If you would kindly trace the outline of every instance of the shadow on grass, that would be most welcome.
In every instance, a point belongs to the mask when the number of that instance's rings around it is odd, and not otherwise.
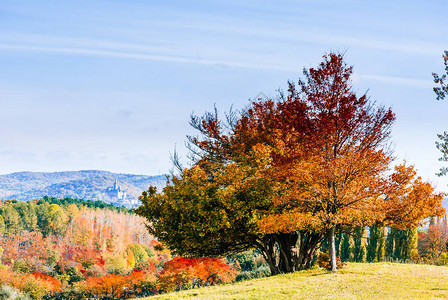
[[[332,272],[330,271],[326,271],[328,272],[318,273],[308,275],[308,277],[312,277],[325,275],[332,274]]]

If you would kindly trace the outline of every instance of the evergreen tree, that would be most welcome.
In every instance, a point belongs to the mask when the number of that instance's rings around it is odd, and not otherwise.
[[[19,214],[15,209],[13,205],[8,203],[5,207],[4,206],[3,213],[5,224],[5,232],[9,234],[16,234],[20,232],[21,230],[21,219]]]
[[[353,244],[353,240],[351,235],[347,233],[344,233],[342,238],[341,247],[341,261],[345,262],[348,261],[352,260],[353,255],[352,254]]]
[[[395,229],[391,228],[390,228],[386,237],[385,244],[385,257],[388,259],[392,259],[394,255],[394,248],[395,236],[394,238],[395,233]]]
[[[412,254],[415,249],[417,249],[418,241],[418,228],[416,227],[406,230],[408,231],[406,245],[406,253],[405,257],[406,259],[410,259],[412,258]]]
[[[354,261],[358,262],[362,262],[365,260],[366,252],[366,240],[365,242],[366,236],[366,231],[365,227],[357,226],[356,225],[354,232],[353,241],[354,239],[353,256]]]
[[[370,232],[367,247],[367,257],[366,257],[368,262],[372,262],[379,261],[383,260],[384,256],[384,250],[385,242],[384,240],[385,236],[384,231],[385,231],[384,227],[381,227],[373,226],[371,227],[370,228]]]
[[[404,260],[410,259],[412,254],[413,250],[417,248],[418,238],[418,229],[416,226],[415,228],[400,230],[395,230],[394,236],[395,242],[394,257],[395,259]]]
[[[383,261],[385,258],[385,247],[386,231],[387,231],[385,227],[379,227],[379,234],[378,243],[377,256],[376,261]]]
[[[369,228],[369,237],[367,245],[367,262],[374,262],[377,256],[378,244],[378,227],[374,226]]]
[[[402,260],[405,259],[406,246],[407,236],[407,230],[395,230],[394,235],[394,253],[393,255],[394,259]]]

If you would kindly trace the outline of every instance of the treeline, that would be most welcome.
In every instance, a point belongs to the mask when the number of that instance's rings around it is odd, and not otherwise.
[[[374,227],[362,227],[358,226],[349,231],[343,233],[337,234],[335,238],[336,250],[337,255],[342,262],[369,262],[392,261],[421,263],[444,264],[448,263],[447,254],[447,222],[445,218],[440,219],[431,219],[428,230],[414,228],[401,230],[392,228],[372,226]],[[320,252],[328,252],[328,243],[325,239],[320,248]]]
[[[1,201],[0,212],[0,234],[7,235],[14,235],[24,231],[39,231],[45,236],[52,234],[56,234],[63,235],[69,222],[71,222],[80,210],[84,208],[91,209],[106,209],[114,212],[123,213],[129,213],[132,211],[124,207],[116,207],[107,203],[99,201],[84,201],[79,199],[67,198],[57,199],[57,198],[45,196],[44,198],[37,200],[24,202],[15,200],[9,200]]]
[[[46,202],[50,204],[54,204],[67,206],[71,204],[75,204],[79,208],[84,207],[91,208],[108,209],[113,210],[119,212],[132,212],[132,209],[127,208],[124,206],[118,206],[102,201],[82,200],[84,199],[73,198],[69,197],[59,198],[48,196],[44,196],[43,198],[38,200],[36,204],[40,204]],[[7,200],[10,201],[15,201],[13,200]]]

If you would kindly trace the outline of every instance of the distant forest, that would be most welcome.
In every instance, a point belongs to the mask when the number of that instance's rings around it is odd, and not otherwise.
[[[134,214],[133,210],[99,201],[87,201],[70,198],[43,197],[42,199],[27,201],[8,200],[0,201],[0,299],[8,299],[14,295],[27,299],[79,299],[93,298],[122,299],[132,297],[150,295],[179,288],[176,279],[187,274],[185,288],[193,281],[197,286],[207,284],[232,281],[238,272],[223,260],[215,258],[190,259],[177,257],[172,259],[170,251],[159,243],[147,230],[144,219]]]

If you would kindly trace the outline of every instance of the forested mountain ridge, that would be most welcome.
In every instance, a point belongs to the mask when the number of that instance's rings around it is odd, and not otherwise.
[[[46,195],[60,198],[65,197],[77,198],[87,200],[100,200],[121,205],[125,205],[122,200],[125,199],[136,201],[143,191],[148,189],[149,186],[155,186],[160,189],[166,184],[166,175],[160,175],[154,176],[113,173],[108,171],[94,170],[83,170],[81,171],[47,172],[20,172],[3,175],[0,175],[0,200],[8,199],[27,200],[38,199]],[[115,197],[111,191],[120,192],[122,193],[122,199]],[[115,182],[117,182],[117,189],[113,190]]]

